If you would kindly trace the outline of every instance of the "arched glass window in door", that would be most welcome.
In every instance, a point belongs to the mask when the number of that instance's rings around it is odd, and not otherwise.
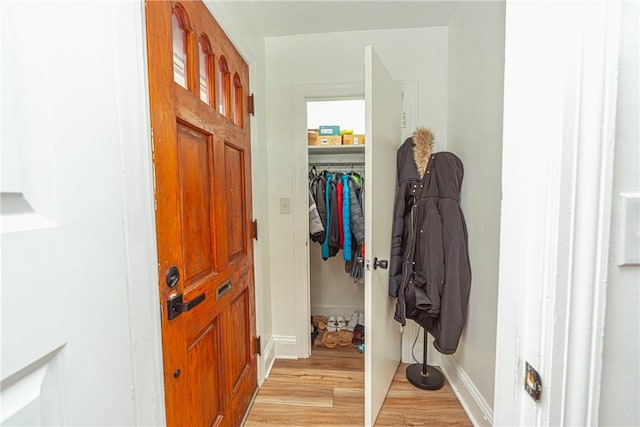
[[[222,55],[219,60],[217,80],[218,110],[221,114],[229,118],[231,113],[230,108],[231,93],[230,75],[227,63],[225,58]]]
[[[237,72],[236,74],[235,72],[233,80],[233,122],[237,125],[241,127],[243,126],[243,91],[240,78]]]
[[[206,35],[204,35],[200,38],[199,45],[199,95],[201,100],[215,107],[215,99],[212,82],[213,78],[213,56],[211,52],[210,45]]]
[[[173,58],[174,81],[182,87],[187,88],[187,44],[186,21],[183,13],[184,12],[177,8],[173,10],[172,17]]]

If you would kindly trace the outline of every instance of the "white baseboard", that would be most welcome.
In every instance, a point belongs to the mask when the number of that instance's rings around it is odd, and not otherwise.
[[[273,338],[275,358],[278,359],[298,359],[297,341],[295,336],[285,336],[275,335],[271,338]]]
[[[466,372],[457,362],[454,357],[439,354],[434,363],[440,366],[446,378],[457,397],[474,426],[478,427],[493,426],[493,410],[484,398]]]
[[[263,382],[267,379],[275,361],[275,355],[274,340],[272,335],[267,341],[262,351],[262,355],[260,358],[260,364],[259,385],[261,386]]]

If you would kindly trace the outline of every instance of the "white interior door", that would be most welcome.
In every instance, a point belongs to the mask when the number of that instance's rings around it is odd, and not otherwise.
[[[366,133],[365,156],[366,169],[365,192],[365,231],[366,251],[365,255],[367,266],[365,273],[365,322],[366,340],[365,363],[365,426],[372,426],[375,422],[399,363],[401,355],[401,338],[399,324],[393,319],[394,301],[388,294],[388,270],[384,268],[375,268],[374,259],[389,260],[391,238],[392,216],[395,193],[396,171],[396,152],[400,142],[400,120],[402,109],[402,97],[400,89],[391,77],[371,46],[365,47],[365,85]]]

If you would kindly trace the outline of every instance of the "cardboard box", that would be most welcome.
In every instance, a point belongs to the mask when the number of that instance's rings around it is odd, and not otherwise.
[[[332,126],[325,125],[321,125],[323,126],[319,126],[319,136],[339,136],[340,134],[340,128],[339,126],[331,125]]]
[[[365,143],[365,135],[363,134],[353,134],[351,135],[343,135],[343,145],[364,145]]]
[[[316,145],[342,145],[342,137],[338,135],[339,136],[319,136],[318,139],[318,144]]]
[[[318,133],[314,131],[308,131],[308,145],[319,145],[318,137]]]

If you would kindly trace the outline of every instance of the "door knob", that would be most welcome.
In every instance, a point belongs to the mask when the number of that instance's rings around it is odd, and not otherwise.
[[[374,269],[380,268],[383,269],[387,269],[388,267],[388,260],[379,260],[376,256],[374,259]]]

